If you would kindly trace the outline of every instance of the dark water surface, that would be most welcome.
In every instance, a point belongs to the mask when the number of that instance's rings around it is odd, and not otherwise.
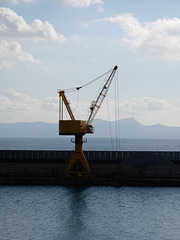
[[[180,232],[180,192],[179,188],[167,188],[135,187],[95,187],[79,188],[56,186],[0,186],[0,213],[1,217],[0,224],[0,239],[7,240],[13,239],[24,240],[28,240],[32,239],[36,240],[47,240],[72,239],[77,240],[81,239],[88,240],[110,239],[135,240],[148,240],[152,239],[160,240],[164,239],[171,240],[179,240]]]
[[[158,187],[85,187],[41,186],[0,186],[0,240],[86,240],[117,240],[180,240],[180,188]],[[15,149],[34,150],[38,149],[51,150],[72,150],[74,146],[68,137],[63,139],[0,139],[0,149]],[[179,151],[180,140],[120,140],[120,150],[134,150],[169,151]],[[87,150],[113,150],[111,142],[106,139],[90,139],[83,147]],[[116,145],[115,140],[112,144]]]

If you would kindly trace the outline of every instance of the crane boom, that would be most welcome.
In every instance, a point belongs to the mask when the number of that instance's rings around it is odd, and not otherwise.
[[[87,121],[87,125],[91,124],[97,113],[100,108],[105,97],[112,81],[116,71],[118,67],[116,66],[115,66],[112,71],[109,77],[103,87],[96,100],[97,101],[93,101],[90,108],[91,112]]]

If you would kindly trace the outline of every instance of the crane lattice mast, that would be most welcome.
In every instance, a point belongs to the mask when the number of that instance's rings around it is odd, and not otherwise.
[[[109,88],[114,76],[117,69],[117,66],[115,66],[109,77],[103,87],[96,100],[97,101],[93,101],[90,108],[91,112],[87,121],[87,124],[91,124],[96,115],[102,104],[104,99],[105,98]]]

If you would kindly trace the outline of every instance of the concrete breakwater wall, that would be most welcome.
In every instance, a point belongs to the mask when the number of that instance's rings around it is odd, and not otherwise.
[[[64,179],[63,175],[72,152],[70,151],[46,151],[12,150],[0,150],[0,184],[50,184],[54,185],[71,184],[100,185],[109,185],[120,186],[124,185],[129,186],[138,185],[161,186],[180,186],[180,152],[152,152],[144,151],[146,152],[138,151],[86,151],[84,152],[89,163],[92,172],[95,177],[94,179]]]

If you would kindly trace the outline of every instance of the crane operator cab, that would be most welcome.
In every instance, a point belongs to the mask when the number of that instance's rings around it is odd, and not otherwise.
[[[86,121],[82,120],[59,120],[59,135],[72,135],[81,134],[83,135],[87,133],[94,133],[94,128],[93,126],[86,123]]]

